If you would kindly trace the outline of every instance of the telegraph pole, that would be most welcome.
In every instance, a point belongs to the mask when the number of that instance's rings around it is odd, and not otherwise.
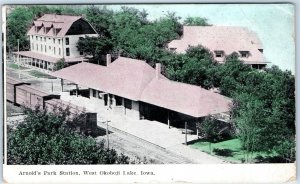
[[[185,143],[187,146],[187,122],[185,122]]]
[[[109,149],[109,137],[108,124],[109,120],[107,120],[106,123],[106,128],[107,142],[107,149]]]
[[[19,80],[21,78],[20,73],[20,65],[19,52],[19,39],[17,39],[18,47],[18,70]]]
[[[169,109],[168,112],[168,127],[170,130],[170,120]]]

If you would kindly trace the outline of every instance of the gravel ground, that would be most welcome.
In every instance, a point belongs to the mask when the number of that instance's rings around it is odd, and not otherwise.
[[[122,153],[128,156],[131,160],[135,160],[139,159],[142,160],[146,158],[148,164],[179,164],[184,163],[186,164],[191,163],[195,163],[195,162],[189,159],[182,156],[176,154],[165,149],[159,148],[156,146],[148,143],[142,140],[137,139],[134,137],[120,133],[121,132],[114,132],[110,134],[109,135],[109,142],[110,148],[116,149],[115,150],[120,154]],[[106,135],[104,136],[100,136],[96,138],[97,143],[98,142],[105,141],[105,145],[107,146]]]
[[[9,117],[13,116],[17,113],[23,113],[23,111],[21,107],[16,106],[9,102],[7,102],[6,105],[6,113],[7,117]]]

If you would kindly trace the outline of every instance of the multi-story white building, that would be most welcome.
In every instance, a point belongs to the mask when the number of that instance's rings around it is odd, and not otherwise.
[[[213,54],[214,60],[220,63],[226,63],[226,57],[234,52],[238,54],[240,59],[246,64],[258,69],[266,67],[267,63],[263,56],[263,48],[261,43],[258,37],[255,33],[251,31],[246,28],[241,27],[225,26],[183,26],[183,36],[179,40],[175,40],[171,41],[168,45],[168,49],[174,52],[179,53],[185,53],[189,47],[201,45],[209,49]]]
[[[95,30],[83,17],[79,16],[60,15],[52,14],[46,14],[33,22],[32,26],[27,34],[30,40],[30,51],[25,51],[15,52],[15,61],[17,61],[17,56],[19,55],[21,63],[28,66],[38,68],[44,71],[53,71],[55,65],[60,59],[64,58],[66,63],[73,64],[78,63],[86,60],[84,57],[82,52],[78,51],[77,47],[76,47],[78,40],[87,36],[94,37],[99,36]]]

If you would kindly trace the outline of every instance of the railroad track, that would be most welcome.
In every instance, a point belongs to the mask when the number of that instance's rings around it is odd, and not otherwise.
[[[109,134],[109,142],[112,147],[118,151],[124,153],[124,154],[133,156],[134,155],[140,158],[146,157],[146,158],[154,160],[156,163],[165,164],[186,164],[195,163],[195,162],[187,158],[170,151],[165,148],[138,137],[129,133],[116,128],[111,126],[108,126],[109,130],[113,132],[114,133]],[[105,121],[98,121],[98,126],[104,129],[106,129],[106,125]],[[103,136],[103,139],[105,139],[105,136]]]

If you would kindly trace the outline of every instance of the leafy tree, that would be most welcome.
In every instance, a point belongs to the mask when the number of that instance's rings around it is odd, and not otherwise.
[[[214,142],[223,141],[221,140],[227,139],[233,136],[234,131],[234,127],[229,123],[220,121],[216,119],[212,116],[207,116],[202,121],[197,124],[197,129],[198,129],[200,134],[202,137],[211,141]]]
[[[92,56],[91,60],[100,64],[101,60],[101,56],[106,54],[111,51],[111,45],[109,39],[97,37],[92,37],[86,36],[85,38],[81,39],[77,42],[77,48],[78,50],[83,52],[85,56]]]
[[[45,164],[120,164],[120,163],[124,164],[129,163],[129,159],[124,155],[118,155],[114,149],[105,149],[103,143],[99,144],[92,138],[76,132],[69,127],[67,124],[78,123],[69,118],[70,113],[68,109],[57,108],[52,112],[50,113],[37,106],[34,110],[28,109],[25,112],[26,116],[23,123],[19,124],[15,129],[10,131],[8,135],[8,164],[24,164],[28,165]]]
[[[86,15],[87,19],[96,30],[100,37],[101,38],[110,38],[110,33],[109,29],[111,22],[110,20],[112,16],[113,18],[114,13],[113,11],[106,8],[106,6],[101,7],[97,6],[89,6],[87,9],[87,11]]]
[[[31,25],[34,15],[30,10],[28,7],[24,7],[16,6],[7,16],[7,47],[8,51],[17,51],[18,49],[18,45],[17,41],[19,38],[19,48],[21,51],[24,50],[28,50],[29,48],[29,41],[26,34]]]
[[[68,63],[66,63],[64,58],[60,59],[56,64],[55,62],[54,69],[56,71],[62,69],[68,66]]]
[[[213,83],[209,80],[211,79],[208,73],[211,73],[210,69],[214,67],[215,63],[212,62],[213,58],[212,53],[208,49],[201,46],[197,46],[195,47],[191,47],[187,50],[186,54],[174,54],[169,56],[168,59],[163,61],[167,68],[168,77],[174,80],[201,86],[208,89],[213,87]]]
[[[237,92],[240,85],[242,85],[243,80],[238,80],[240,76],[244,73],[248,73],[252,71],[251,67],[242,63],[243,62],[239,60],[237,55],[235,53],[232,54],[226,57],[226,61],[225,64],[219,66],[219,70],[217,75],[219,75],[220,82],[220,86],[219,86],[221,93],[222,94],[226,96],[233,97],[235,92]]]
[[[234,121],[237,127],[238,131],[238,137],[240,138],[242,145],[242,147],[245,151],[245,160],[246,162],[250,162],[252,160],[252,156],[254,151],[261,151],[261,149],[259,149],[261,142],[260,140],[261,132],[264,128],[266,113],[264,109],[263,102],[259,100],[253,96],[244,94],[242,94],[236,98],[240,99],[238,100],[240,101],[234,104],[239,106],[236,106],[233,108],[238,108],[238,114],[239,115],[235,116]]]
[[[206,21],[209,21],[205,18],[199,17],[188,17],[184,20],[183,25],[190,26],[212,26]]]

